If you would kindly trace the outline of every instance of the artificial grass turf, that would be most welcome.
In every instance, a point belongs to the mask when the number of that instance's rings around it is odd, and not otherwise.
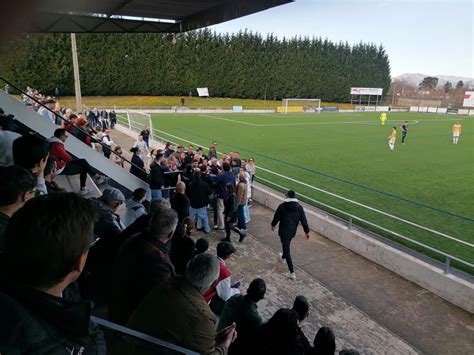
[[[469,247],[422,230],[315,190],[298,182],[320,188],[446,234],[473,243],[474,239],[474,189],[472,185],[474,176],[474,117],[463,117],[446,115],[404,113],[390,113],[387,123],[383,127],[378,119],[380,113],[323,113],[319,115],[297,114],[231,114],[153,115],[153,127],[172,135],[160,134],[166,139],[187,144],[186,139],[207,148],[212,141],[216,141],[220,152],[240,151],[242,158],[254,156],[257,165],[299,181],[291,181],[257,168],[257,176],[293,189],[299,193],[341,209],[470,262],[474,263],[474,250]],[[456,120],[460,120],[464,127],[458,145],[451,144],[451,128]],[[393,125],[399,129],[395,151],[389,151],[387,139]],[[401,126],[404,120],[409,120],[409,130],[406,145],[401,144]],[[417,250],[423,250],[409,243],[403,243]]]

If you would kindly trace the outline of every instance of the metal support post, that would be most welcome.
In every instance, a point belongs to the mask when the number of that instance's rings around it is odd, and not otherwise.
[[[446,257],[445,268],[444,272],[446,273],[444,274],[449,274],[450,268],[450,258],[448,257]]]
[[[75,33],[71,33],[71,44],[73,64],[73,69],[75,86],[75,90],[76,104],[77,112],[82,112],[82,101],[80,81],[79,68],[77,52],[76,39],[76,35]]]

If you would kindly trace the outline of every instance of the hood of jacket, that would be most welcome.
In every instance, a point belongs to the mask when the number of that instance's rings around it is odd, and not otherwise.
[[[286,198],[283,203],[283,208],[288,211],[294,211],[300,208],[300,206],[298,200],[295,198]]]
[[[129,209],[136,207],[144,207],[143,204],[133,199],[129,199],[131,200],[126,201],[126,208],[131,208]]]
[[[51,143],[58,143],[64,145],[64,142],[62,141],[58,138],[54,136],[53,136],[47,140]]]

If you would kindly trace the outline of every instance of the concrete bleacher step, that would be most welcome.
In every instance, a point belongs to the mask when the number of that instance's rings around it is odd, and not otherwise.
[[[72,175],[68,176],[64,175],[57,175],[54,180],[59,186],[69,192],[79,192],[80,188],[80,180],[79,175]],[[86,187],[93,192],[85,196],[86,198],[97,197],[101,197],[101,191],[90,176],[88,174],[86,182]]]

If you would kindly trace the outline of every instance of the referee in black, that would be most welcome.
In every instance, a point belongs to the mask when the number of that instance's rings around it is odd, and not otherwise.
[[[408,121],[405,121],[403,125],[401,126],[402,132],[402,144],[405,145],[405,142],[408,130]]]

